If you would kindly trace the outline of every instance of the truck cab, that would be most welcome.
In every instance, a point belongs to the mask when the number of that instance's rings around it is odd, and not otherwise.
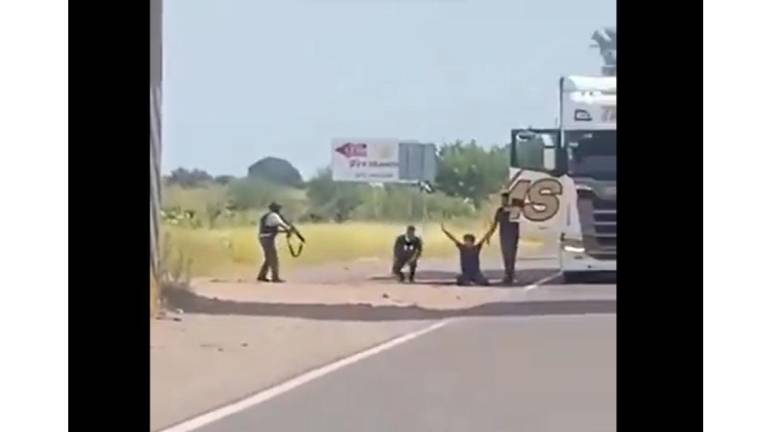
[[[511,198],[523,199],[524,205],[520,212],[510,212],[512,218],[524,219],[529,224],[548,224],[559,233],[558,257],[561,270],[567,281],[577,280],[589,272],[616,272],[617,235],[616,152],[616,77],[571,77],[561,78],[559,88],[559,119],[556,127],[549,129],[514,129],[511,133],[511,146],[510,181],[507,187]]]

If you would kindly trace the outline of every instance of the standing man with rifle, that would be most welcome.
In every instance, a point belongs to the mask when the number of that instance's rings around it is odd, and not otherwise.
[[[258,281],[268,282],[267,273],[271,270],[272,277],[271,282],[280,283],[284,282],[279,276],[279,259],[276,244],[276,238],[278,234],[285,233],[290,236],[292,234],[296,234],[303,243],[304,239],[293,226],[284,219],[280,213],[281,205],[272,202],[269,206],[269,212],[262,216],[259,223],[259,240],[263,251],[264,261],[261,267],[258,277]]]

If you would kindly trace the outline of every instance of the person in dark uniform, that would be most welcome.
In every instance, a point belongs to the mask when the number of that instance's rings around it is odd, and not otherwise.
[[[416,230],[414,226],[407,226],[406,233],[397,237],[394,246],[394,257],[392,271],[401,283],[406,279],[401,269],[407,264],[409,267],[409,274],[408,278],[409,282],[414,282],[415,274],[417,266],[417,262],[422,252],[422,242],[420,238],[415,235]]]
[[[474,284],[478,285],[487,286],[491,284],[483,274],[480,265],[480,253],[484,244],[489,241],[496,228],[495,222],[486,234],[477,243],[474,234],[465,234],[463,237],[463,242],[461,242],[453,235],[441,224],[442,232],[459,248],[461,273],[457,278],[457,284],[462,286]]]
[[[263,251],[264,261],[261,267],[258,277],[258,281],[269,282],[266,275],[271,269],[272,282],[279,283],[284,282],[279,276],[279,260],[276,245],[276,238],[279,233],[287,233],[291,231],[291,227],[288,225],[280,214],[281,206],[276,203],[269,204],[269,212],[262,216],[259,223],[259,240]]]
[[[504,278],[501,284],[513,284],[515,280],[515,266],[520,234],[519,224],[518,220],[510,220],[510,214],[512,207],[516,207],[521,208],[523,204],[520,200],[514,200],[510,203],[509,194],[505,192],[501,194],[501,204],[495,214],[495,222],[499,227],[499,239],[504,265]]]

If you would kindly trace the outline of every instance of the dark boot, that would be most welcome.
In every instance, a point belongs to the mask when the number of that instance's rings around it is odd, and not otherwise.
[[[263,282],[269,282],[269,279],[267,279],[267,275],[269,268],[268,262],[265,260],[262,265],[258,274],[257,280]]]

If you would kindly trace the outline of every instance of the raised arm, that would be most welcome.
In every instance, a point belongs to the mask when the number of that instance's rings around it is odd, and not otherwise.
[[[278,212],[274,212],[269,215],[269,221],[271,226],[276,226],[279,233],[284,233],[289,236],[295,235],[299,238],[301,242],[305,242],[305,239],[301,233],[289,222]]]
[[[275,226],[279,229],[285,231],[290,231],[290,226],[279,213],[275,212],[271,212],[267,217],[267,224],[270,226]]]
[[[494,222],[490,228],[486,233],[481,239],[478,244],[481,245],[486,244],[484,243],[489,243],[491,237],[495,231],[497,226],[497,222]]]
[[[456,238],[456,237],[449,232],[445,227],[444,224],[441,223],[441,228],[443,233],[452,241],[458,246],[460,245],[460,243]]]

